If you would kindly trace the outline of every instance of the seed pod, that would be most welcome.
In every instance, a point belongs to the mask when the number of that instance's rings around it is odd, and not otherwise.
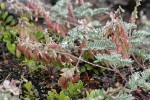
[[[30,52],[29,53],[31,58],[35,60],[38,60],[38,57],[36,56],[37,55],[32,52],[32,51]]]
[[[40,58],[44,61],[49,62],[50,61],[49,57],[48,59],[45,52],[43,52],[40,54]]]
[[[37,59],[39,59],[39,50],[37,49],[35,49],[31,52],[33,52]]]
[[[117,48],[117,52],[119,55],[122,51],[122,48],[123,47],[119,46]]]
[[[72,63],[70,62],[74,62],[73,61],[70,57],[66,55],[62,55],[62,59],[63,57],[66,61],[67,62]]]
[[[61,55],[58,55],[57,60],[57,62],[63,65],[65,61],[66,60],[62,59]]]
[[[18,42],[17,47],[17,49],[21,52],[23,52],[23,48]]]
[[[28,59],[30,59],[30,55],[29,51],[30,49],[29,48],[25,48],[23,51],[24,56]]]

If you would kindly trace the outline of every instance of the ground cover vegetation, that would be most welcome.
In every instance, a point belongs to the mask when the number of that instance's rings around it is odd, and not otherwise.
[[[135,0],[135,4],[133,10],[129,14],[129,18],[124,19],[127,11],[124,8],[127,2],[121,0],[117,5],[117,9],[115,10],[110,9],[115,2],[110,2],[106,0],[68,0],[46,1],[26,0],[28,1],[20,0],[5,0],[7,1],[0,0],[0,100],[75,100],[150,100],[150,31],[150,23],[142,11],[138,11],[138,9],[145,0]],[[106,7],[107,3],[111,6]],[[47,3],[52,1],[52,4]]]

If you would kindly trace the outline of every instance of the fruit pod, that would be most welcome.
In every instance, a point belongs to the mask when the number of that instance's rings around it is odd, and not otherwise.
[[[28,59],[30,59],[30,55],[29,51],[30,49],[28,47],[24,49],[23,52],[24,56]]]
[[[32,51],[30,52],[29,53],[31,58],[35,60],[39,60],[38,59],[37,55],[33,53],[33,51]]]
[[[63,65],[64,63],[64,59],[62,59],[61,55],[58,55],[57,60],[57,62]],[[63,60],[63,61],[62,62],[62,60]]]
[[[45,52],[41,52],[40,55],[41,60],[46,62],[50,62],[50,61],[49,57],[48,59]]]
[[[17,49],[21,52],[23,52],[23,48],[21,44],[18,43],[17,45]]]

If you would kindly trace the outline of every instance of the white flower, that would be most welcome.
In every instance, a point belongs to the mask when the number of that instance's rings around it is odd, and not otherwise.
[[[10,81],[8,80],[4,80],[3,85],[3,86],[5,89],[9,89],[10,87]]]
[[[69,68],[71,69],[67,68],[63,68],[61,71],[63,72],[61,75],[67,78],[69,78],[73,76],[74,74],[75,68]]]
[[[13,86],[8,90],[12,93],[14,94],[12,95],[17,95],[15,96],[19,95],[19,88],[15,86]]]

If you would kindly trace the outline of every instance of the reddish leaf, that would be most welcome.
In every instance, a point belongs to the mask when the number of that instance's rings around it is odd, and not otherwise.
[[[47,62],[50,62],[50,59],[48,58],[46,53],[44,52],[43,51],[40,55],[41,59]]]
[[[60,48],[60,44],[59,46],[58,44],[54,42],[54,44],[53,42],[50,46],[50,48],[55,49]]]
[[[59,79],[58,85],[63,88],[67,88],[68,83],[68,79],[64,78],[66,77],[61,76]]]
[[[23,52],[23,48],[18,42],[17,47],[17,49],[21,52]]]
[[[23,39],[25,38],[24,29],[22,27],[20,30],[20,38]]]
[[[80,77],[80,75],[75,75],[74,77],[70,78],[70,81],[73,83],[75,83],[79,81]]]
[[[117,53],[120,54],[121,54],[122,50],[122,48],[123,47],[119,46],[117,48]]]
[[[37,8],[36,7],[34,3],[30,2],[28,2],[27,5],[28,8],[33,10]]]
[[[48,28],[50,29],[54,29],[53,25],[50,20],[50,19],[46,17],[45,20],[45,22]]]
[[[54,30],[58,33],[59,33],[64,37],[66,32],[65,31],[63,27],[57,22],[55,22],[53,26],[54,26]]]
[[[39,58],[39,50],[38,49],[34,49],[32,52],[34,53],[37,58],[38,60]]]
[[[30,57],[29,48],[25,48],[23,51],[24,56],[28,59],[30,59]]]
[[[39,60],[38,59],[37,55],[32,52],[29,52],[31,58],[35,60]]]

